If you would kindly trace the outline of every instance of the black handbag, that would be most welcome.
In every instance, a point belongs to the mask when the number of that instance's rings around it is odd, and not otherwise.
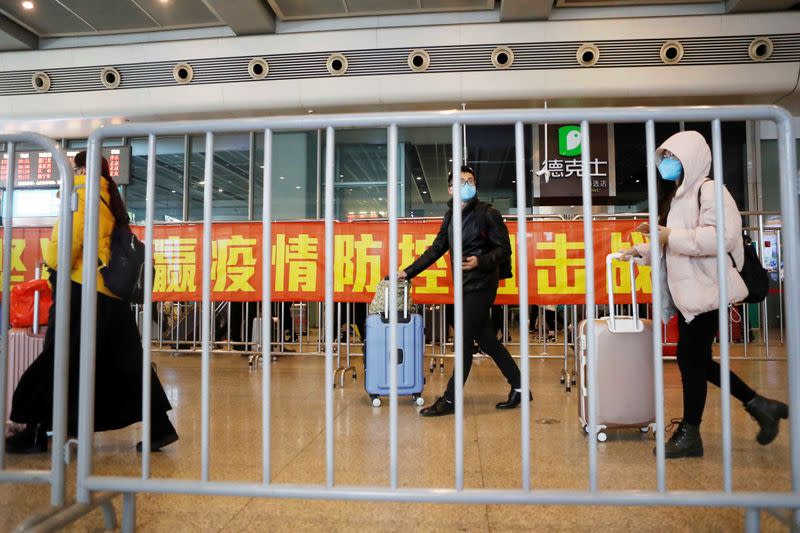
[[[769,291],[769,278],[768,273],[761,263],[754,245],[747,235],[743,234],[744,256],[744,260],[741,270],[739,270],[731,254],[729,254],[734,266],[738,271],[748,290],[748,296],[742,301],[745,303],[759,303],[765,300]]]

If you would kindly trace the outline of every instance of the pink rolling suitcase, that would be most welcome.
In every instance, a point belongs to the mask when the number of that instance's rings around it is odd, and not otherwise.
[[[614,304],[611,275],[613,271],[610,263],[618,257],[616,253],[607,256],[606,265],[610,316],[594,320],[594,337],[591,341],[596,347],[597,375],[597,408],[598,440],[602,442],[607,440],[606,428],[637,428],[644,432],[654,428],[655,419],[653,333],[651,321],[639,318],[635,292],[634,263],[630,261],[631,283],[633,294],[633,316],[614,316]],[[579,349],[579,380],[580,384],[579,417],[584,431],[588,433],[589,413],[588,353],[587,320],[579,323],[580,344]]]
[[[46,326],[40,328],[38,333],[33,333],[32,328],[15,328],[9,329],[9,341],[6,404],[6,417],[10,415],[13,393],[22,375],[39,355],[43,349]]]

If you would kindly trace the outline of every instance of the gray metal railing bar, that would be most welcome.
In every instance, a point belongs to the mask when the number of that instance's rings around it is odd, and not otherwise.
[[[794,492],[762,492],[746,491],[727,493],[722,491],[680,490],[666,492],[618,490],[602,490],[594,492],[550,489],[534,489],[529,491],[509,489],[402,488],[394,489],[378,486],[340,486],[329,488],[319,485],[273,484],[269,486],[251,482],[241,483],[217,481],[207,482],[173,479],[158,479],[142,480],[137,478],[92,476],[85,483],[93,490],[111,490],[127,492],[143,492],[155,494],[180,494],[325,500],[335,499],[339,500],[393,502],[514,504],[583,505],[642,506],[652,505],[697,507],[782,508],[800,508],[800,495]]]
[[[202,396],[201,415],[201,473],[203,481],[209,481],[210,443],[210,375],[211,326],[214,314],[211,299],[212,234],[213,168],[214,146],[214,132],[207,131],[205,137],[204,193],[203,218],[202,288],[202,347],[201,370],[201,391]]]
[[[773,105],[743,106],[733,106],[580,108],[517,109],[432,112],[425,111],[409,112],[283,116],[275,117],[226,119],[194,121],[128,123],[102,126],[93,132],[89,138],[130,137],[139,135],[143,132],[161,135],[179,135],[199,133],[210,130],[220,133],[233,133],[262,130],[266,128],[285,131],[296,131],[332,128],[336,129],[359,128],[385,128],[392,124],[402,127],[417,126],[451,126],[455,123],[461,125],[513,125],[518,121],[538,123],[568,123],[578,117],[590,122],[643,123],[648,120],[673,122],[678,121],[708,122],[717,119],[729,121],[751,120],[781,121],[792,118],[785,109]]]
[[[463,344],[464,327],[463,322],[463,273],[460,267],[462,263],[462,215],[461,192],[462,140],[462,124],[455,122],[452,126],[452,187],[453,191],[452,214],[453,241],[451,252],[451,263],[453,267],[454,307],[454,336],[455,368],[454,372],[455,416],[455,488],[460,491],[464,490],[464,448],[463,375],[464,371],[463,350],[468,349]]]
[[[719,314],[720,364],[720,384],[722,425],[723,485],[725,492],[732,492],[732,458],[730,384],[730,364],[728,320],[728,295],[727,276],[728,258],[726,250],[725,219],[725,203],[722,164],[721,123],[719,119],[713,119],[712,124],[712,163],[714,170],[716,236],[717,272],[719,283]]]
[[[90,491],[85,485],[85,480],[91,475],[94,434],[94,400],[96,337],[96,295],[97,289],[96,268],[98,252],[98,237],[101,151],[102,141],[96,137],[88,141],[87,171],[85,203],[85,215],[83,260],[84,264],[81,297],[81,326],[79,392],[78,456],[77,501],[81,503],[89,503],[91,499]]]
[[[592,198],[590,174],[590,156],[589,121],[585,120],[580,123],[582,155],[581,153],[582,176],[582,193],[584,224],[584,250],[586,278],[586,306],[587,312],[586,341],[588,376],[588,387],[589,427],[588,435],[589,471],[589,491],[594,492],[598,491],[597,480],[597,368],[597,358],[595,338],[595,287],[593,281],[595,273],[593,232],[591,212]]]
[[[40,470],[27,469],[23,470],[6,470],[0,471],[0,482],[8,482],[18,484],[44,484],[51,483],[53,479],[53,474],[52,470]]]
[[[151,415],[151,397],[152,325],[153,269],[144,267],[144,293],[142,339],[143,356],[142,375],[142,429],[141,433],[142,451],[142,479],[148,479],[150,475],[152,422]],[[151,134],[148,138],[148,151],[146,189],[146,222],[144,239],[145,243],[145,265],[152,265],[154,255],[153,222],[155,215],[156,146],[157,141],[155,135]]]
[[[7,144],[7,179],[3,202],[3,224],[4,230],[3,239],[2,276],[2,325],[0,329],[0,349],[3,353],[0,362],[0,420],[5,428],[5,421],[7,417],[6,408],[7,366],[10,343],[9,338],[10,296],[13,223],[13,198],[16,176],[16,142],[10,140]],[[5,437],[0,442],[0,470],[5,469]]]
[[[264,149],[262,203],[262,293],[261,297],[262,309],[271,311],[272,305],[271,293],[272,285],[271,267],[272,261],[271,191],[273,138],[271,128],[264,131]],[[261,328],[261,356],[264,367],[262,373],[262,472],[263,484],[268,487],[271,482],[271,369],[270,358],[272,341],[271,336],[272,328],[267,313],[262,313]]]
[[[387,208],[389,216],[389,299],[388,306],[390,310],[389,314],[390,386],[390,486],[394,489],[398,488],[398,354],[398,338],[397,334],[398,320],[398,305],[397,298],[398,276],[398,248],[394,243],[398,242],[397,198],[398,176],[397,162],[398,148],[398,127],[393,124],[388,127],[387,138],[387,166],[388,172],[387,195]],[[349,334],[349,314],[348,316],[348,336]],[[410,311],[403,305],[406,312]],[[408,303],[407,296],[404,304]]]
[[[112,530],[117,528],[116,518],[111,501],[120,494],[116,493],[95,493],[89,502],[77,502],[63,508],[54,513],[44,517],[41,521],[23,530],[32,533],[45,533],[59,530],[71,523],[82,517],[99,507],[103,509],[104,519],[104,523],[106,530]]]
[[[526,194],[524,132],[522,122],[516,122],[515,127],[515,159],[516,173],[517,219],[517,264],[519,295],[519,336],[520,340],[521,404],[521,479],[522,489],[526,491],[531,490],[530,467],[531,460],[530,445],[530,402],[528,401],[530,384],[530,366],[528,356],[528,324],[529,320],[528,313],[527,227],[525,213]],[[507,326],[503,333],[508,331]]]
[[[662,307],[661,249],[658,237],[658,198],[655,154],[656,150],[654,121],[650,120],[646,124],[646,144],[649,221],[650,229],[650,244],[652,283],[652,317],[655,394],[656,420],[655,434],[656,438],[656,459],[657,485],[658,491],[662,493],[666,491],[665,456],[665,416],[663,370]]]
[[[333,315],[334,311],[333,304],[334,300],[333,287],[334,280],[333,273],[334,241],[334,171],[335,149],[335,128],[329,125],[326,129],[325,180],[324,196],[325,200],[325,297],[325,431],[326,453],[326,488],[331,489],[334,484],[334,455],[333,392],[334,383],[333,376],[333,344],[334,326]]]
[[[781,215],[783,225],[788,237],[784,245],[785,278],[784,283],[786,298],[785,302],[787,319],[797,321],[800,316],[800,249],[797,242],[800,237],[797,200],[798,191],[797,176],[797,165],[794,136],[792,121],[785,110],[775,108],[775,121],[778,131],[778,153],[780,182]],[[800,403],[800,357],[788,357],[789,404],[796,407],[789,412],[791,439],[790,444],[791,450],[792,486],[795,491],[800,491],[800,409],[796,408]],[[800,346],[800,327],[787,329],[786,347],[788,353],[796,353]]]

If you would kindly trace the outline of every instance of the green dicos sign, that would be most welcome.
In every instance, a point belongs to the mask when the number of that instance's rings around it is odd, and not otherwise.
[[[559,154],[563,156],[577,156],[581,154],[581,131],[579,126],[569,125],[558,129],[559,150]]]

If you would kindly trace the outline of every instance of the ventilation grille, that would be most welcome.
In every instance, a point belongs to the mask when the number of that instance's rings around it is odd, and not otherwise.
[[[175,64],[184,60],[192,66],[194,75],[191,85],[241,82],[260,83],[278,80],[332,77],[325,65],[331,53],[338,52],[347,57],[348,67],[344,77],[406,74],[420,75],[409,68],[408,57],[412,48],[392,48],[291,54],[257,54],[269,63],[269,74],[262,80],[252,80],[248,68],[253,56],[198,59],[178,58],[174,61],[16,71],[0,73],[0,96],[37,94],[31,85],[31,78],[37,71],[46,72],[52,81],[48,94],[106,90],[98,77],[103,68],[113,66],[123,77],[118,89],[152,88],[178,85],[172,76]],[[506,70],[545,70],[549,69],[647,67],[676,68],[664,64],[660,56],[661,47],[667,40],[679,40],[685,49],[679,66],[739,64],[754,63],[748,52],[751,40],[765,35],[750,36],[593,41],[600,53],[598,62],[590,67],[583,67],[576,61],[576,51],[585,41],[565,42],[504,43],[458,46],[422,47],[429,53],[430,65],[424,73],[498,71],[492,62],[492,54],[497,46],[508,46],[514,53],[514,63]],[[800,62],[800,34],[767,35],[773,41],[774,51],[764,63]]]

